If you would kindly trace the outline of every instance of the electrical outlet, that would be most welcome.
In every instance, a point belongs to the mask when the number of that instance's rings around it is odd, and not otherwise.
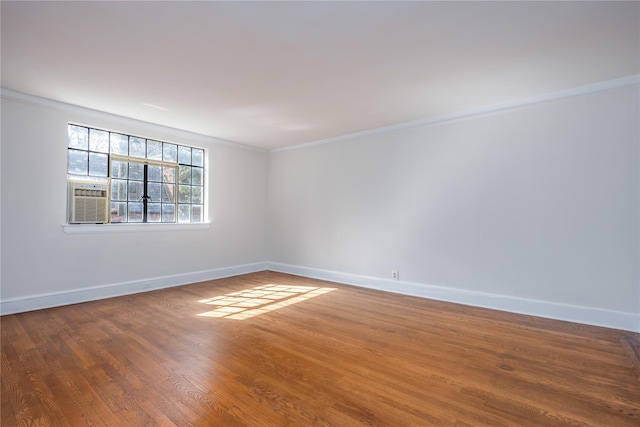
[[[399,271],[395,270],[391,272],[392,279],[395,280],[399,280]]]

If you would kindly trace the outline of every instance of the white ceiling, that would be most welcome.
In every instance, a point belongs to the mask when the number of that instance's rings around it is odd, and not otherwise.
[[[640,2],[108,2],[1,2],[1,81],[4,88],[267,149],[283,147],[533,97],[640,73]]]

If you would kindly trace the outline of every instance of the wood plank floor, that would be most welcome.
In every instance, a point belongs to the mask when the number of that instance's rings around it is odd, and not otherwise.
[[[15,426],[433,426],[640,426],[639,334],[518,315],[368,290],[271,272],[258,273],[76,305],[1,317],[1,426]]]

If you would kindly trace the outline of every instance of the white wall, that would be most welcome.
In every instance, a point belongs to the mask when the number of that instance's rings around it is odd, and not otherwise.
[[[274,269],[390,290],[570,320],[640,330],[639,131],[638,86],[559,99],[468,118],[326,144],[270,153],[267,235],[268,258]],[[390,281],[391,270],[400,270],[400,282]]]
[[[433,298],[631,330],[640,331],[640,177],[639,92],[636,86],[558,99],[489,114],[320,145],[267,153],[221,142],[214,139],[43,100],[3,93],[1,139],[1,240],[0,309],[3,314],[144,290],[144,284],[157,288],[268,268]],[[206,229],[75,234],[64,233],[66,206],[66,134],[69,121],[208,149],[210,224]],[[390,280],[391,270],[400,270],[400,281]]]
[[[138,291],[146,284],[154,288],[265,268],[265,206],[268,153],[218,141],[214,139],[33,98],[5,92],[2,99],[1,160],[2,190],[1,219],[1,291],[3,313]],[[62,226],[66,221],[66,142],[68,121],[162,140],[206,148],[208,155],[209,178],[207,192],[211,222],[209,228],[184,230],[66,234]]]

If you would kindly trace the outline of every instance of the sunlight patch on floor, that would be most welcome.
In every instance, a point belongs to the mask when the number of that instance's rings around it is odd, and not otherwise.
[[[226,318],[240,320],[250,318],[271,311],[304,301],[317,296],[336,290],[336,288],[327,288],[303,286],[294,286],[270,284],[235,292],[224,295],[198,301],[204,304],[218,306],[214,310],[198,314],[198,316],[207,317]]]

